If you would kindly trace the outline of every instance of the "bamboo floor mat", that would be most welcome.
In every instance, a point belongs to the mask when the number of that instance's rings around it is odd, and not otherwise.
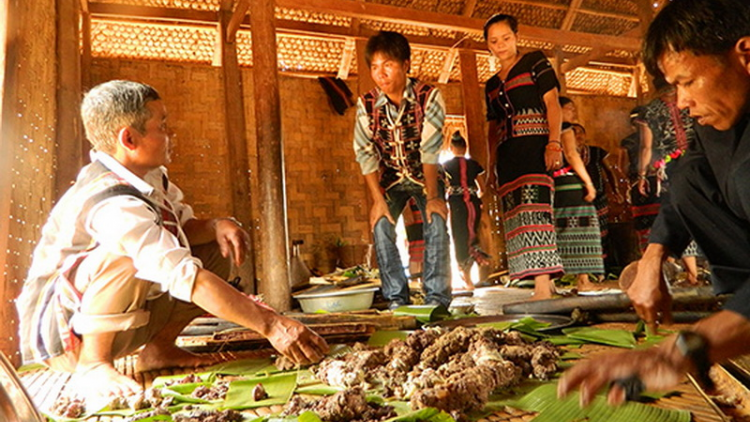
[[[660,399],[653,405],[667,409],[686,410],[692,412],[693,422],[709,422],[750,421],[740,411],[728,417],[729,412],[722,411],[701,391],[687,379],[674,390],[681,394],[672,397]],[[20,374],[21,380],[38,409],[49,409],[60,396],[68,394],[66,388],[71,375],[44,369],[38,369]],[[140,383],[144,389],[149,388],[154,379],[160,376],[178,375],[204,371],[207,368],[175,368],[144,372],[136,372],[137,356],[131,355],[116,361],[115,365],[119,371]],[[532,413],[508,408],[480,420],[477,422],[522,422],[532,420],[536,415]],[[210,357],[217,355],[226,360],[268,357],[271,350],[264,351],[243,351],[221,352],[203,355]],[[581,348],[573,350],[586,358],[602,353],[622,350],[604,346],[585,345]],[[734,383],[740,384],[736,380],[722,379],[718,381],[723,396],[730,396],[739,391]],[[267,407],[242,412],[250,416],[260,416],[281,412],[282,406]],[[125,422],[127,418],[112,416],[96,416],[86,420],[93,422]],[[634,324],[606,324],[605,328],[623,328],[632,330]],[[740,405],[750,404],[750,398],[740,401]]]

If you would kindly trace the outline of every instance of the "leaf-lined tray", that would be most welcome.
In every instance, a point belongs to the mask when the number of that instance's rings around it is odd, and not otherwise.
[[[540,332],[551,331],[571,326],[575,322],[570,318],[565,316],[540,314],[519,314],[517,315],[492,315],[475,317],[471,317],[441,321],[429,325],[432,326],[438,326],[447,328],[451,328],[460,326],[469,327],[473,327],[479,325],[497,323],[508,323],[510,324],[520,322],[525,319],[531,318],[539,323],[546,325],[535,329]]]

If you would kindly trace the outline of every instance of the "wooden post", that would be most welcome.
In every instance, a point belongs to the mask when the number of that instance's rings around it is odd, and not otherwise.
[[[62,196],[75,180],[76,176],[84,161],[83,156],[84,149],[80,146],[84,141],[82,134],[82,124],[79,110],[82,96],[81,85],[81,61],[79,33],[79,22],[80,16],[79,5],[78,1],[62,0],[57,0],[57,54],[58,80],[57,103],[65,106],[57,108],[57,165],[55,177],[56,198]]]
[[[356,42],[357,67],[358,73],[357,96],[360,96],[374,88],[376,86],[371,74],[370,69],[365,59],[365,53],[367,40],[358,38]],[[370,210],[372,209],[373,201],[368,190],[364,177],[359,177],[362,188],[365,192],[365,209],[363,209],[365,217],[365,221],[369,221]],[[372,230],[368,230],[368,234],[369,244],[374,242]]]
[[[12,16],[10,0],[0,0],[0,66],[0,130],[0,186],[0,270],[0,298],[3,302],[0,306],[0,315],[7,324],[6,328],[0,331],[0,350],[10,357],[17,367],[19,360],[16,354],[18,347],[18,341],[7,341],[18,336],[11,336],[18,328],[15,318],[10,318],[14,310],[11,303],[17,292],[10,287],[13,277],[7,270],[11,265],[10,246],[10,226],[12,210],[12,196],[13,142],[17,137],[16,132],[17,128],[12,117],[11,111],[15,98],[16,77],[18,71],[14,63],[18,53],[17,44],[8,42],[15,34],[14,21],[8,17]]]
[[[469,151],[472,158],[480,163],[484,168],[487,164],[487,136],[482,105],[482,90],[479,84],[476,62],[476,56],[473,50],[460,49],[459,53],[464,111],[466,122]],[[486,250],[493,260],[493,266],[498,267],[503,264],[497,260],[504,249],[501,233],[491,220],[487,210],[491,209],[489,202],[496,200],[495,195],[486,191],[483,200],[487,204],[483,208],[479,232],[480,245]],[[491,269],[487,267],[480,267],[480,280],[485,280]],[[486,173],[495,169],[485,168]]]
[[[285,311],[291,309],[290,283],[289,276],[287,212],[286,206],[283,146],[281,131],[280,99],[275,28],[274,0],[256,0],[253,4],[250,17],[253,45],[253,70],[257,142],[259,165],[259,181],[261,197],[260,236],[261,242],[260,246],[263,263],[263,276],[259,281],[259,291],[266,299],[269,304],[278,310]]]
[[[87,11],[82,11],[81,18],[81,67],[80,71],[81,77],[81,92],[82,94],[91,88],[91,66],[92,62],[91,45],[91,14]],[[82,134],[82,142],[80,143],[82,163],[88,162],[89,153],[91,146],[89,142],[85,138],[85,130]]]
[[[243,279],[242,286],[244,290],[255,291],[255,276],[254,255],[252,221],[249,173],[249,161],[247,147],[245,114],[241,73],[237,58],[236,42],[227,42],[226,31],[232,16],[232,9],[220,9],[220,35],[224,89],[226,143],[228,154],[228,164],[229,182],[232,195],[232,214],[247,228],[250,235],[249,252],[245,262],[238,270],[238,275]]]
[[[567,86],[565,73],[563,69],[564,61],[564,55],[562,50],[559,46],[554,48],[554,68],[557,75],[560,86],[560,95],[567,95]]]
[[[0,73],[0,193],[0,319],[3,323],[0,333],[0,351],[4,352],[16,366],[20,363],[17,314],[14,304],[28,271],[33,247],[54,200],[55,180],[49,176],[54,172],[53,164],[55,151],[57,110],[56,21],[57,0],[20,1],[0,0],[0,63],[3,69]]]

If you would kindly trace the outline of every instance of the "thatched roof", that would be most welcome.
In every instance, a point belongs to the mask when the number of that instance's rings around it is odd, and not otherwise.
[[[304,76],[335,75],[344,78],[358,74],[355,43],[382,29],[404,32],[413,44],[412,73],[423,80],[444,82],[461,80],[457,48],[475,50],[480,82],[488,79],[496,70],[482,39],[481,28],[484,20],[493,14],[501,12],[515,15],[521,23],[520,44],[523,49],[543,49],[549,57],[563,62],[561,69],[566,75],[568,91],[624,96],[636,94],[634,74],[642,70],[636,65],[644,21],[648,21],[663,0],[653,3],[646,0],[283,0],[276,0],[276,18],[279,71]],[[252,67],[252,41],[247,12],[252,13],[252,0],[81,0],[91,17],[91,48],[93,57],[111,57],[211,64],[217,61],[218,13],[222,7],[235,7],[235,20],[239,27],[236,37],[239,64]]]

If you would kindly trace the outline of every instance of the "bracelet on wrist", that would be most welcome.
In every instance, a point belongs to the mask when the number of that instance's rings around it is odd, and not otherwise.
[[[558,146],[552,145],[548,143],[545,148],[555,152],[559,152],[562,151],[562,148]]]

